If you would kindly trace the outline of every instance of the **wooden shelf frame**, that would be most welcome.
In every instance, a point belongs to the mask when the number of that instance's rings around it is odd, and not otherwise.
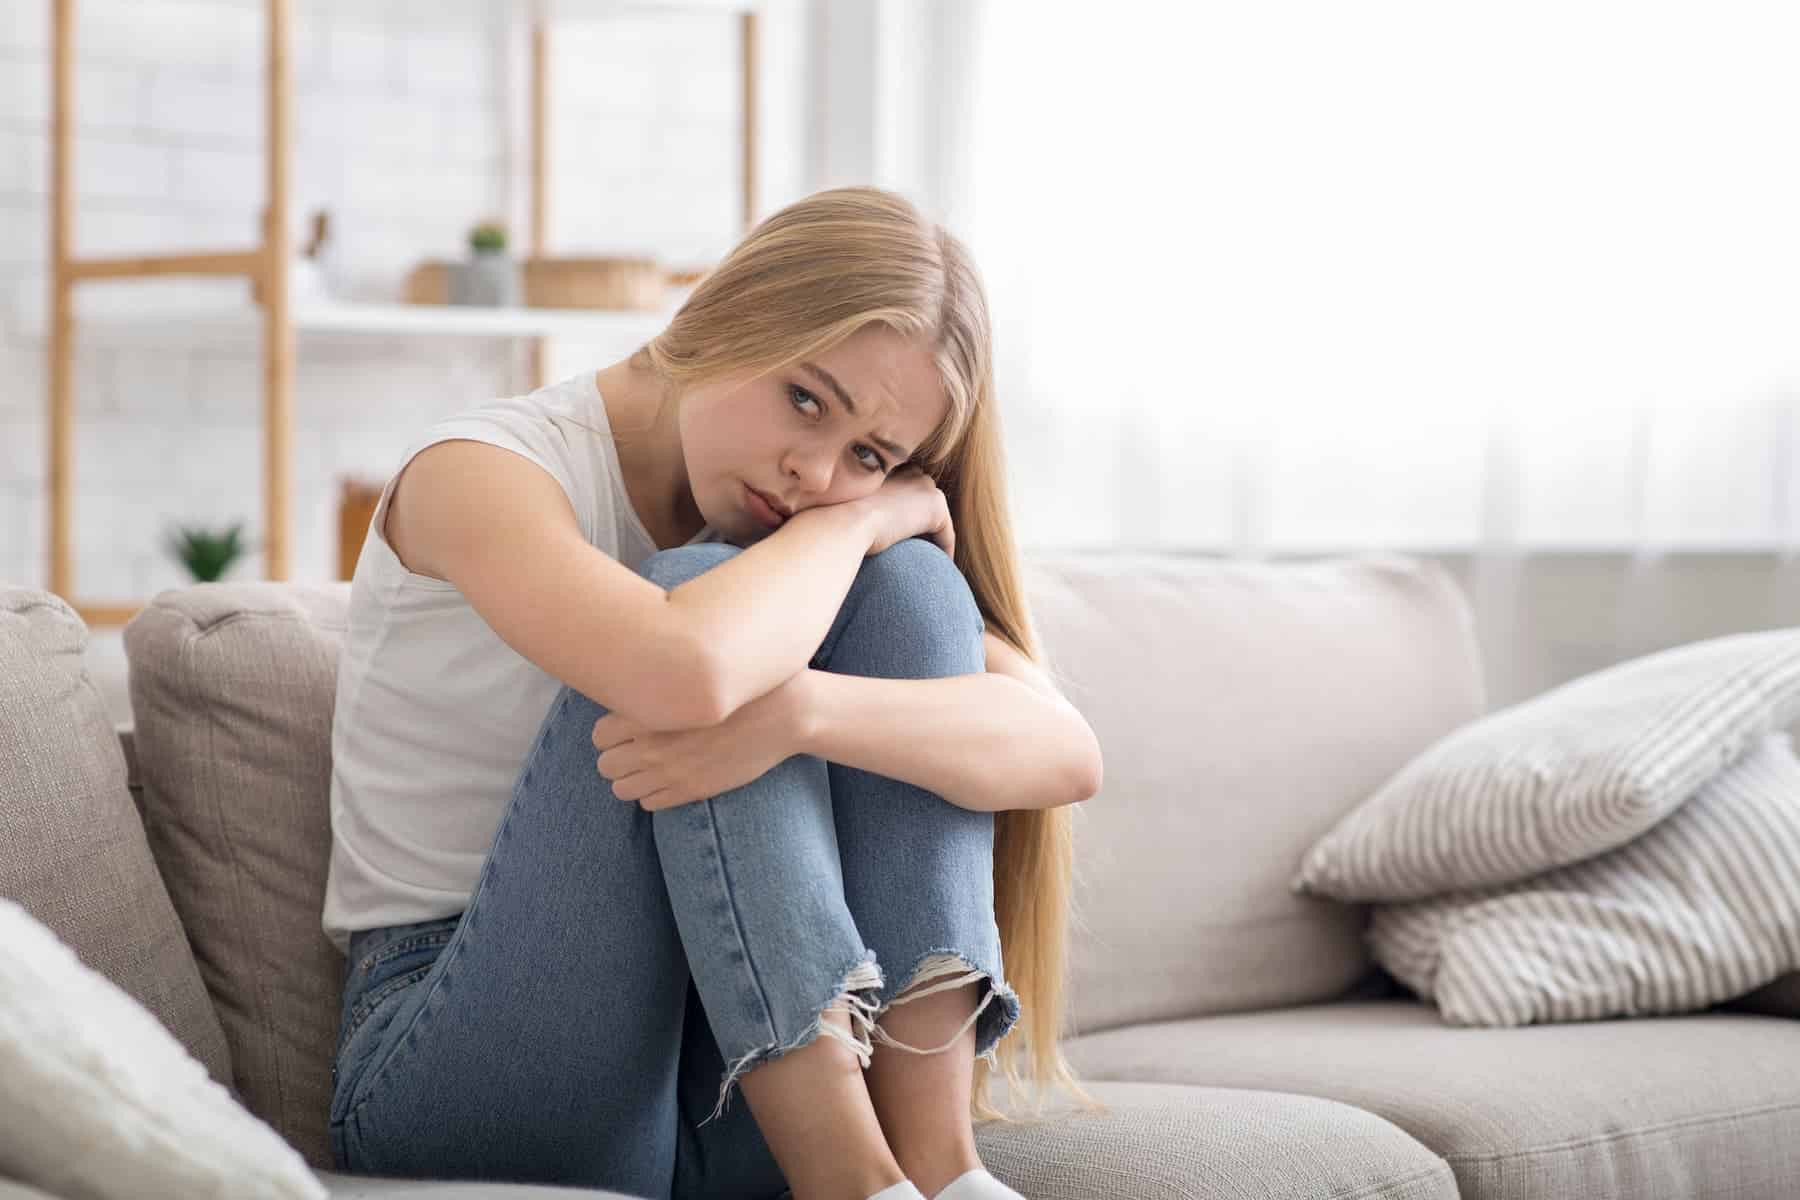
[[[51,0],[51,71],[49,336],[47,342],[47,460],[49,589],[70,603],[90,627],[124,625],[142,604],[78,600],[72,543],[74,507],[74,291],[81,282],[180,276],[240,277],[249,279],[261,308],[261,374],[263,393],[263,497],[265,578],[278,581],[290,578],[293,402],[296,361],[296,321],[290,289],[292,187],[292,0],[263,0],[266,17],[265,120],[265,200],[259,244],[247,250],[82,258],[74,252],[75,221],[74,154],[76,0]],[[759,15],[756,0],[639,3],[595,6],[591,15],[662,8],[722,11],[738,15],[741,50],[741,212],[746,232],[756,221]],[[547,254],[550,95],[550,9],[539,5],[530,14],[531,246],[533,254]],[[539,387],[545,383],[546,346],[541,334],[533,342],[531,373]],[[522,336],[501,330],[488,336]]]

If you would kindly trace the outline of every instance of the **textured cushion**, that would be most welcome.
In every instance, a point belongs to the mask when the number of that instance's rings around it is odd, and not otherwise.
[[[1655,825],[1763,734],[1800,718],[1800,632],[1799,628],[1714,638],[1635,658],[1577,679],[1457,729],[1408,764],[1311,847],[1293,884],[1297,891],[1355,901],[1411,900],[1458,889],[1511,882],[1588,858],[1622,844]]]
[[[1791,1022],[1768,1017],[1721,1013],[1489,1029],[1449,1027],[1431,1007],[1413,1001],[1322,1005],[1155,1024],[1094,1034],[1067,1043],[1074,1069],[1100,1079],[1126,1079],[1293,1092],[1332,1099],[1375,1113],[1407,1132],[1451,1164],[1462,1200],[1692,1200],[1696,1197],[1729,1197],[1733,1200],[1789,1200],[1800,1195],[1800,1041]]]
[[[104,974],[155,1015],[220,1083],[231,1084],[231,1066],[224,1037],[127,790],[125,760],[105,704],[82,667],[87,628],[65,601],[38,589],[0,586],[0,896],[13,898],[61,939],[90,967]]]
[[[349,585],[251,582],[198,585],[161,594],[124,629],[146,829],[230,1043],[238,1088],[247,1107],[274,1127],[316,1167],[332,1165],[326,1125],[344,962],[320,928],[328,849],[330,742],[337,656],[342,643]]]
[[[268,1127],[244,1110],[151,1014],[106,978],[83,965],[56,936],[13,901],[0,900],[0,1169],[74,1200],[189,1200],[193,1197],[229,1195],[247,1200],[324,1200],[326,1193],[297,1154]]]
[[[1456,1025],[1508,1025],[1696,1011],[1750,991],[1800,966],[1800,767],[1785,729],[1765,737],[1648,833],[1599,856],[1516,883],[1376,907],[1368,935],[1376,959],[1420,996],[1432,998],[1446,1019]]]
[[[637,1200],[627,1194],[609,1190],[563,1187],[551,1185],[472,1181],[440,1181],[390,1178],[361,1175],[347,1175],[319,1170],[313,1174],[326,1187],[331,1200]],[[780,1200],[790,1200],[786,1193]]]
[[[1278,563],[1150,555],[1064,555],[1026,560],[1027,593],[1055,675],[1105,748],[1103,793],[1074,809],[1077,879],[1070,956],[1071,1024],[1084,1032],[1135,1021],[1314,1001],[1340,995],[1372,969],[1362,935],[1367,909],[1290,894],[1286,883],[1306,848],[1409,759],[1451,729],[1480,715],[1485,705],[1479,652],[1467,603],[1451,577],[1437,565],[1390,554]]]
[[[1164,1200],[1175,1197],[1254,1197],[1258,1200],[1349,1200],[1455,1200],[1458,1194],[1449,1166],[1408,1134],[1380,1118],[1349,1106],[1293,1094],[1153,1084],[1098,1082],[1085,1088],[1111,1111],[1089,1114],[1060,1094],[1041,1122],[983,1122],[976,1127],[977,1150],[992,1174],[1031,1200]],[[997,1076],[994,1097],[1006,1108],[1007,1088]]]
[[[1141,1083],[1097,1083],[1087,1089],[1111,1111],[1087,1114],[1059,1094],[1039,1120],[988,1121],[975,1126],[977,1152],[994,1175],[1032,1200],[1164,1200],[1171,1197],[1255,1197],[1259,1200],[1457,1200],[1455,1182],[1447,1165],[1410,1136],[1384,1120],[1351,1107],[1304,1096]],[[619,1193],[486,1183],[431,1184],[317,1172],[335,1200],[515,1200],[615,1196]],[[1009,1093],[1004,1079],[996,1076],[992,1096],[1005,1107]]]

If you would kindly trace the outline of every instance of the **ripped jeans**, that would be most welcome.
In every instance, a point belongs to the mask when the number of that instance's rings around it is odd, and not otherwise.
[[[1019,1017],[1019,1000],[1005,980],[992,896],[993,819],[903,782],[805,754],[792,755],[753,781],[712,798],[650,813],[618,798],[597,768],[591,728],[609,710],[565,686],[541,724],[464,911],[443,919],[356,932],[351,939],[328,1124],[337,1170],[365,1174],[572,1184],[670,1200],[774,1200],[787,1185],[746,1103],[726,1103],[744,1071],[826,1033],[850,1043],[866,1069],[875,1041],[924,1054],[949,1046],[904,1047],[876,1023],[886,1007],[937,990],[985,980],[973,1019],[977,1055],[988,1058]],[[841,674],[894,678],[942,677],[984,671],[983,622],[964,578],[936,543],[910,537],[865,560],[811,666]],[[652,554],[637,571],[668,590],[742,551],[729,543],[695,543]],[[850,1034],[819,1016],[826,1007],[848,1011]]]

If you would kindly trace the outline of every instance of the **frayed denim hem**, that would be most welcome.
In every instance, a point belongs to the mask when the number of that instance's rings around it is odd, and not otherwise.
[[[775,1043],[754,1049],[729,1066],[721,1086],[718,1103],[712,1113],[699,1124],[703,1126],[724,1113],[732,1085],[745,1073],[764,1062],[811,1043],[821,1032],[849,1046],[863,1069],[868,1068],[873,1052],[874,1014],[878,1007],[875,1001],[861,994],[882,988],[884,981],[880,968],[871,956],[851,968],[840,982],[834,997],[796,1038],[785,1044]],[[823,1012],[848,1010],[851,1028],[847,1031],[823,1020]]]

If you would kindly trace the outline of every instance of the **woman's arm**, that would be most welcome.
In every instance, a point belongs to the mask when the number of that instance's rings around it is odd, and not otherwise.
[[[614,783],[615,797],[655,811],[714,796],[753,780],[792,754],[805,753],[916,784],[970,810],[993,811],[1055,807],[1088,799],[1102,786],[1098,744],[1081,716],[1031,663],[991,634],[986,634],[988,673],[925,679],[884,679],[804,669],[713,726],[654,732],[624,713],[612,712],[596,721],[593,736],[599,773]]]
[[[995,635],[984,633],[988,673],[924,679],[889,679],[807,670],[797,677],[795,751],[918,785],[975,812],[1049,808],[1084,801],[1100,791],[1104,769],[1097,739],[1082,717],[1032,663]]]
[[[829,631],[874,541],[867,507],[852,501],[798,511],[779,529],[716,566],[668,591],[669,601],[698,642],[711,653],[711,700],[715,721],[722,721],[738,708],[778,687],[812,656]]]

